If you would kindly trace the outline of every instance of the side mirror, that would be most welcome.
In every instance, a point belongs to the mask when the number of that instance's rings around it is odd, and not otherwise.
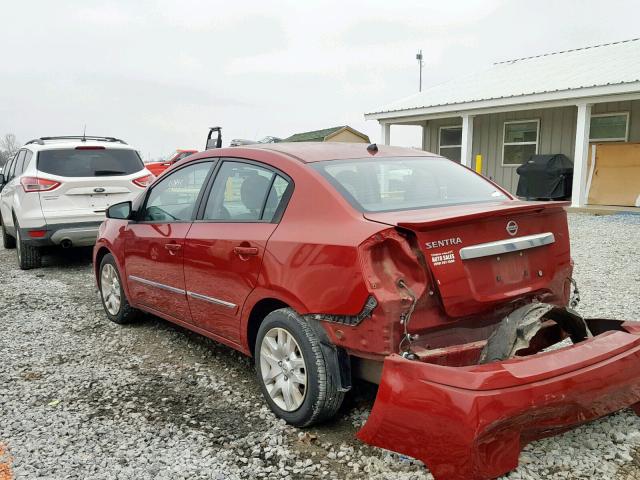
[[[6,183],[4,173],[0,173],[0,185],[4,185]]]
[[[125,202],[118,203],[109,207],[106,212],[106,217],[114,219],[121,219],[125,220],[130,219],[132,211],[132,201],[127,201]]]

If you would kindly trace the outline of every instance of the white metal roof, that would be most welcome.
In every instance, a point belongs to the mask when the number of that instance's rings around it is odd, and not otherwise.
[[[532,101],[532,96],[557,92],[564,92],[563,98],[571,98],[579,95],[579,90],[608,86],[624,85],[640,92],[640,38],[624,41],[576,49],[517,59],[496,63],[488,69],[465,76],[428,88],[422,92],[389,104],[373,112],[366,114],[373,116],[384,113],[414,110],[451,105],[451,110],[458,109],[461,105],[476,102],[510,98],[517,100],[520,96],[523,103]]]

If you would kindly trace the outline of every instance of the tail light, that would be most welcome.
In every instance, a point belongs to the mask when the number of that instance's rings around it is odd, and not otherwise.
[[[50,191],[56,188],[61,185],[61,183],[53,180],[41,178],[33,177],[22,177],[20,182],[25,192],[43,192]]]
[[[149,174],[142,177],[132,180],[132,182],[136,185],[140,187],[145,188],[151,184],[155,178],[154,174]]]
[[[35,229],[33,230],[29,230],[28,233],[29,237],[34,238],[42,238],[46,236],[47,230],[43,229]]]
[[[427,268],[420,252],[414,236],[409,233],[392,228],[379,232],[363,242],[359,248],[362,268],[372,293],[379,292],[385,289],[392,297],[404,292],[405,288],[397,286],[400,279],[415,292],[419,298],[423,295],[430,281]]]

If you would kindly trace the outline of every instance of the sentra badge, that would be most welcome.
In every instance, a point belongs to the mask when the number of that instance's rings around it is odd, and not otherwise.
[[[425,247],[428,249],[457,245],[462,243],[460,237],[453,237],[451,238],[438,240],[430,242],[425,242]]]

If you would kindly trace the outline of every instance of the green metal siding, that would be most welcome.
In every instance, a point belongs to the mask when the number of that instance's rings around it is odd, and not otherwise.
[[[510,112],[477,116],[474,120],[473,155],[481,154],[483,158],[483,174],[512,192],[516,190],[518,181],[517,166],[502,166],[503,135],[504,123],[509,121],[526,120],[539,120],[538,154],[561,153],[572,159],[574,154],[577,107],[567,107]]]
[[[630,112],[629,125],[629,142],[640,142],[640,100],[634,100],[632,101],[612,102],[596,104],[592,107],[592,114],[607,113]]]
[[[531,120],[538,119],[540,123],[538,154],[563,153],[573,161],[575,145],[577,106],[562,107],[479,115],[474,118],[473,155],[481,154],[483,158],[483,174],[511,192],[516,191],[518,181],[517,166],[502,167],[502,155],[504,122],[519,120]],[[622,112],[630,112],[629,142],[640,142],[640,100],[593,104],[592,114]],[[440,126],[461,125],[460,116],[429,121],[424,135],[424,150],[438,153],[438,134]]]

